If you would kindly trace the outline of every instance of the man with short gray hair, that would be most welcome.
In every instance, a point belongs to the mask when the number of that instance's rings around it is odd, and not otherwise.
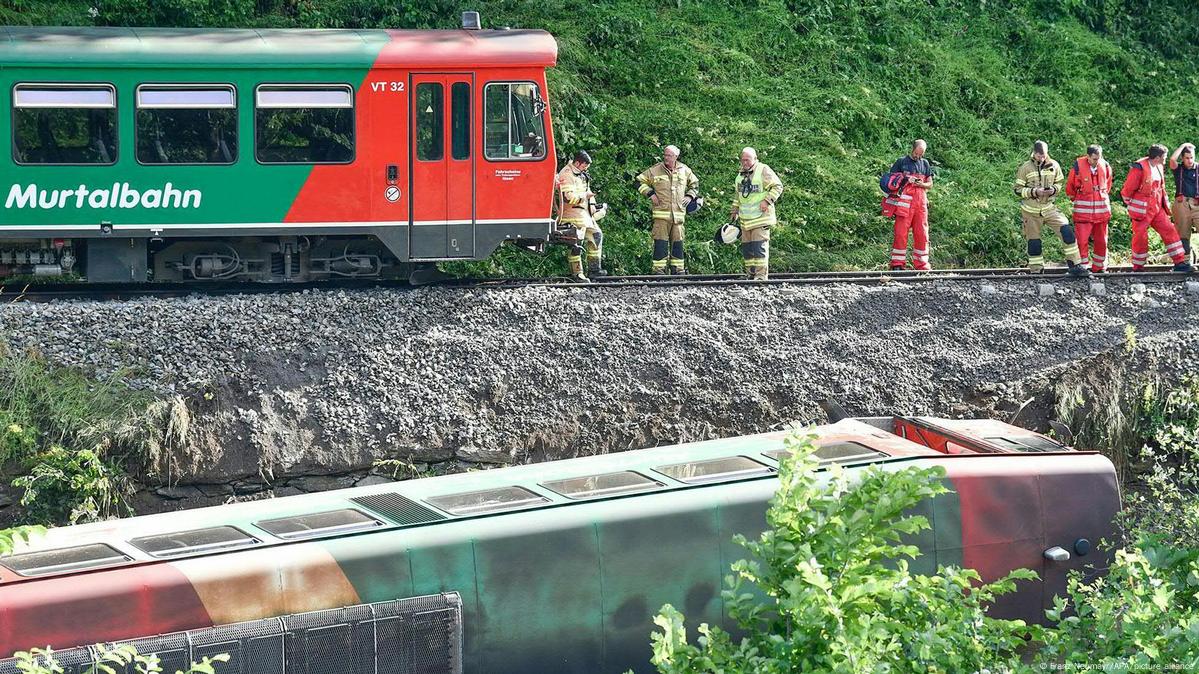
[[[738,221],[741,231],[741,249],[747,276],[754,280],[767,280],[768,274],[770,229],[777,223],[775,204],[783,191],[783,185],[773,170],[758,159],[756,150],[749,146],[741,151],[739,176],[734,185],[734,198],[730,216]]]
[[[652,204],[653,274],[667,274],[668,268],[676,275],[685,275],[684,245],[685,233],[684,222],[686,215],[698,207],[699,187],[698,179],[689,167],[678,161],[680,151],[675,145],[668,145],[663,151],[663,161],[647,169],[637,176],[638,190],[642,195],[649,198]]]

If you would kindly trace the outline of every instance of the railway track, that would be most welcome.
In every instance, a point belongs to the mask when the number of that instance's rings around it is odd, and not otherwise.
[[[1058,283],[1086,283],[1088,279],[1076,279],[1067,275],[1065,268],[1054,268],[1038,273],[1016,268],[946,269],[927,272],[911,271],[855,271],[786,273],[774,274],[766,281],[750,281],[740,275],[636,276],[614,276],[598,278],[588,284],[580,284],[563,277],[528,278],[464,279],[449,278],[432,284],[442,287],[469,289],[500,289],[530,286],[595,290],[610,288],[645,287],[685,287],[854,284],[863,285],[917,284],[948,280],[959,281],[1000,281]],[[353,291],[378,288],[413,288],[412,284],[402,280],[329,280],[291,284],[261,284],[238,282],[172,283],[0,283],[0,302],[111,301],[141,298],[180,298],[192,296],[246,295],[316,291]],[[1122,280],[1146,283],[1178,283],[1188,280],[1199,280],[1199,276],[1172,272],[1166,265],[1135,272],[1127,267],[1114,268],[1103,274],[1095,275],[1090,281]]]

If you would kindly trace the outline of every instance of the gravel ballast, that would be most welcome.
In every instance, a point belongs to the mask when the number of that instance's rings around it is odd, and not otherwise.
[[[767,430],[787,422],[823,420],[817,400],[832,395],[852,414],[1011,415],[1028,397],[1077,371],[1087,360],[1125,349],[1130,324],[1143,348],[1158,349],[1168,370],[1199,316],[1199,298],[1180,283],[1147,284],[1140,290],[1123,281],[1107,281],[1101,294],[1088,282],[1063,282],[1047,297],[1026,281],[936,281],[923,284],[569,289],[546,288],[369,290],[102,302],[16,303],[0,305],[0,336],[16,349],[34,348],[52,362],[110,373],[129,367],[131,385],[185,400],[192,416],[186,442],[174,449],[172,483],[221,483],[360,471],[389,456],[425,463],[450,461],[506,463],[598,453]]]

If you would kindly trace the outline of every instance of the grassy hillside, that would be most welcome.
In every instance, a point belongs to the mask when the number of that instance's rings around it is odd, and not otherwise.
[[[774,268],[794,270],[884,266],[888,254],[890,223],[878,216],[877,176],[919,136],[929,140],[929,155],[940,167],[940,180],[930,196],[934,262],[941,266],[1019,265],[1023,258],[1017,207],[1008,187],[1032,140],[1044,138],[1063,165],[1091,142],[1103,143],[1119,177],[1151,142],[1199,141],[1193,94],[1199,82],[1199,6],[1188,0],[1018,0],[1007,2],[936,0],[601,0],[591,4],[541,0],[156,0],[0,0],[0,22],[42,24],[177,25],[336,27],[456,27],[460,9],[480,9],[486,26],[542,27],[560,40],[560,65],[552,72],[550,97],[561,155],[586,147],[596,159],[591,173],[615,213],[605,223],[613,266],[622,273],[649,270],[648,208],[633,190],[632,178],[669,142],[680,146],[715,207],[692,222],[689,252],[696,270],[736,270],[735,249],[714,247],[708,240],[725,213],[740,147],[753,144],[787,183],[774,249]],[[483,267],[522,273],[555,270],[563,261],[507,252]],[[1129,245],[1128,219],[1119,206],[1112,233],[1118,259]]]

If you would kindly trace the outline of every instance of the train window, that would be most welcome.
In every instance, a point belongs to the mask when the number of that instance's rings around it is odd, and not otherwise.
[[[30,577],[40,576],[105,567],[132,561],[129,557],[104,544],[93,544],[40,552],[23,553],[0,558],[0,564],[20,575]]]
[[[572,499],[584,499],[620,495],[661,489],[665,484],[632,471],[624,471],[555,481],[542,483],[545,488]]]
[[[447,495],[428,498],[427,502],[451,514],[461,516],[512,510],[549,502],[549,499],[517,486]]]
[[[383,526],[382,522],[355,509],[342,509],[303,515],[262,521],[254,523],[257,527],[280,538],[289,539],[308,538],[361,531]]]
[[[13,160],[19,164],[114,164],[117,158],[117,143],[116,128],[117,118],[115,89],[110,85],[84,85],[20,84],[13,89]]]
[[[770,467],[746,457],[739,456],[688,462],[656,467],[654,470],[681,482],[689,484],[701,484],[769,475],[774,472]]]
[[[451,88],[451,155],[454,160],[464,160],[470,158],[471,148],[471,129],[470,125],[471,107],[471,85],[466,82],[455,82]]]
[[[352,88],[345,85],[262,85],[257,88],[255,110],[256,158],[262,164],[332,164],[353,162],[355,154],[354,102]]]
[[[485,157],[490,160],[540,160],[546,156],[544,118],[543,114],[545,104],[540,95],[536,84],[525,82],[490,83],[485,86],[484,133]]]
[[[259,544],[260,540],[230,526],[215,527],[136,538],[129,541],[134,546],[156,557],[171,557],[204,552],[222,551],[247,547]]]
[[[183,87],[179,86],[143,85],[137,89],[136,132],[136,159],[141,164],[232,164],[237,159],[237,114],[234,88],[229,86]]]
[[[444,94],[443,85],[439,83],[419,83],[416,88],[415,104],[416,108],[416,135],[417,159],[421,161],[440,161],[444,155]]]
[[[887,458],[887,454],[875,450],[863,444],[855,442],[836,442],[818,446],[814,454],[821,465],[832,463],[849,463],[874,460],[882,458]],[[781,460],[789,451],[784,449],[765,452],[765,455],[776,460]]]

